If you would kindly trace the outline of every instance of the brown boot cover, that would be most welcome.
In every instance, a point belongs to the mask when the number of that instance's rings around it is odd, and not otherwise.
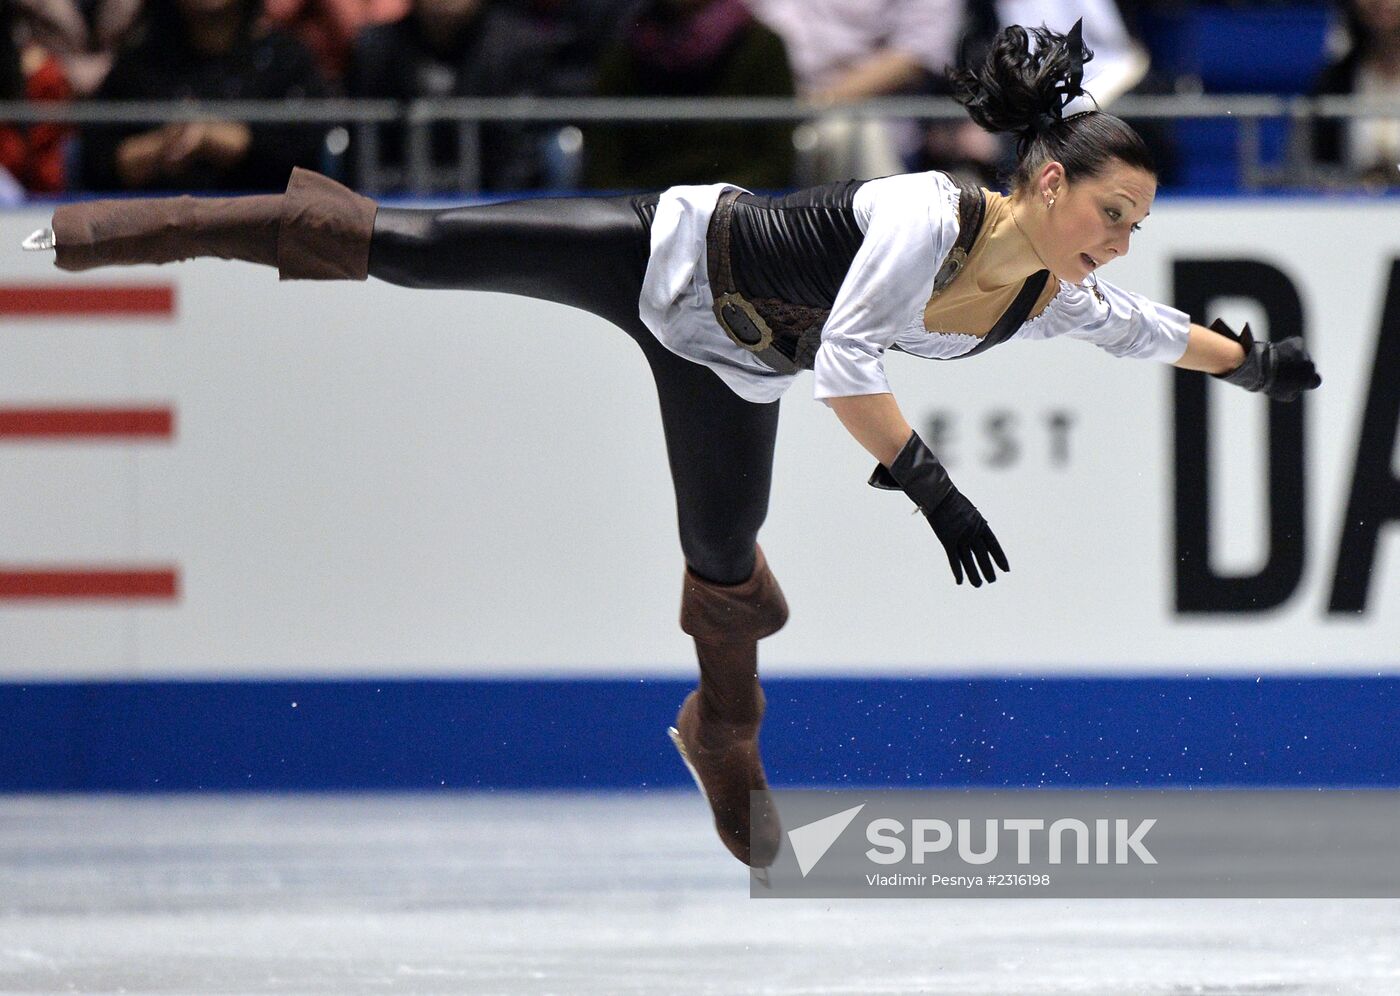
[[[282,279],[367,279],[370,241],[376,204],[325,177],[299,168],[294,170],[285,195],[258,195],[228,198],[179,197],[97,201],[62,205],[54,211],[55,266],[66,271],[81,271],[109,265],[162,264],[200,257],[240,260],[279,267]]]
[[[69,271],[81,271],[109,265],[160,264],[207,256],[275,265],[282,195],[259,195],[233,198],[197,198],[192,196],[83,202],[63,205],[55,210],[52,226],[55,234],[56,267]]]
[[[370,244],[377,207],[375,202],[318,173],[295,167],[283,198],[280,231],[276,252],[280,280],[366,280],[368,276]]]
[[[757,678],[757,640],[780,630],[788,615],[786,601],[759,548],[752,578],[738,585],[716,585],[686,571],[681,614],[681,628],[695,639],[700,669],[700,686],[686,697],[675,723],[688,761],[693,766],[711,806],[717,830],[724,844],[741,861],[758,869],[773,864],[781,841],[781,825],[768,788],[759,752],[758,733],[766,702]],[[763,793],[751,808],[751,791]]]

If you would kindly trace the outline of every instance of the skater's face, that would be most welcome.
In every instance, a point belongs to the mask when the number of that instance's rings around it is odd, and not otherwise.
[[[1155,177],[1148,172],[1113,159],[1100,174],[1069,182],[1060,163],[1051,161],[1038,172],[1034,187],[1024,208],[1039,218],[1037,250],[1045,263],[1059,279],[1082,285],[1091,274],[1116,259],[1128,254],[1132,235],[1150,212],[1157,186]]]

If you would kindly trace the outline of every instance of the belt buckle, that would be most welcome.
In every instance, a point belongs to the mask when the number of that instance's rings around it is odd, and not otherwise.
[[[770,348],[773,341],[773,332],[751,303],[738,292],[727,292],[715,300],[714,312],[722,327],[735,344],[751,352],[759,353]],[[748,320],[759,335],[758,341],[753,343],[746,341],[735,332],[724,314],[724,309],[730,306],[736,307]]]

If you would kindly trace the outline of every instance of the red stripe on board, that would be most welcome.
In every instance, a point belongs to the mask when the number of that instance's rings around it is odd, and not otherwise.
[[[0,438],[42,438],[109,437],[171,439],[174,429],[174,412],[168,407],[150,408],[104,408],[62,409],[58,408],[0,409]]]
[[[60,317],[147,316],[170,317],[174,312],[174,288],[170,285],[17,285],[0,287],[0,316]]]
[[[93,569],[69,568],[61,570],[8,570],[0,569],[0,600],[41,599],[151,599],[174,600],[178,592],[178,572],[173,569]]]

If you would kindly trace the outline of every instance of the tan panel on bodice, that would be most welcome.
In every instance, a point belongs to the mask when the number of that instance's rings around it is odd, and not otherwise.
[[[966,266],[946,288],[929,302],[924,313],[924,329],[933,332],[972,334],[980,338],[986,336],[1021,291],[1024,278],[998,286],[982,286],[988,278],[981,263],[986,254],[982,251],[992,239],[1019,238],[1011,216],[1009,197],[993,191],[985,191],[984,222],[969,254]],[[1031,317],[1041,314],[1059,289],[1059,281],[1052,276],[1030,312]]]

